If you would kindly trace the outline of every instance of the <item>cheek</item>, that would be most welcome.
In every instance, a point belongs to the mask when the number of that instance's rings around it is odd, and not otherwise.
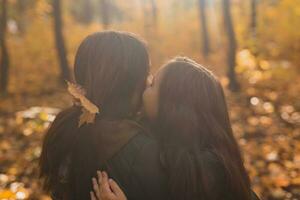
[[[150,109],[151,111],[151,93],[150,89],[146,89],[143,94],[143,103],[144,109],[146,113],[147,116]]]
[[[146,89],[143,95],[143,101],[145,113],[148,118],[151,119],[155,118],[157,111],[157,105],[155,91],[152,90],[154,89],[149,88],[147,89]]]

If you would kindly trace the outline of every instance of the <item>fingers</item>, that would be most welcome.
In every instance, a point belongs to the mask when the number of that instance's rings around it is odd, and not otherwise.
[[[107,194],[113,194],[110,188],[108,181],[108,176],[106,172],[101,172],[102,176],[100,186],[100,193]]]
[[[117,198],[119,200],[126,200],[126,197],[121,189],[116,182],[111,179],[109,179],[108,174],[105,172],[97,171],[97,173],[98,179],[94,178],[92,178],[93,188],[94,192],[90,192],[91,200],[101,200],[99,199],[106,200],[115,199]]]
[[[96,196],[95,196],[94,192],[91,191],[90,194],[91,200],[97,200]]]
[[[102,175],[102,179],[103,181],[108,183],[108,176],[106,172],[104,171],[101,172]]]
[[[109,183],[110,187],[113,192],[114,193],[118,196],[124,194],[122,190],[119,186],[113,179],[109,179]]]
[[[96,178],[92,178],[93,188],[94,192],[95,192],[98,199],[100,199],[100,186],[99,186],[97,181]]]
[[[101,185],[102,175],[101,171],[97,171],[98,181],[99,185],[100,183]]]
[[[119,200],[127,200],[126,196],[122,190],[119,186],[114,180],[110,179],[109,180],[109,184],[111,189],[117,198]]]

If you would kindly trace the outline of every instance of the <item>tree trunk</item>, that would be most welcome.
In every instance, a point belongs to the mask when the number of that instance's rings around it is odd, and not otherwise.
[[[157,26],[158,18],[158,12],[157,5],[155,0],[140,0],[141,4],[141,7],[143,11],[144,23],[144,29],[146,34],[150,36],[151,35],[152,35],[151,31],[155,30],[156,26]]]
[[[210,51],[210,44],[208,32],[206,17],[206,0],[199,0],[199,11],[200,23],[202,39],[202,52],[205,57],[207,57]]]
[[[1,0],[1,8],[0,33],[0,37],[1,57],[1,63],[0,61],[1,73],[0,79],[1,81],[0,92],[3,94],[7,93],[8,84],[9,76],[9,58],[8,51],[6,43],[6,37],[7,17],[7,4],[8,0]]]
[[[251,0],[251,15],[250,28],[251,40],[250,38],[251,44],[250,48],[252,52],[256,59],[258,57],[259,51],[258,52],[257,37],[257,0]],[[256,64],[258,65],[257,59],[256,60]]]
[[[91,0],[84,0],[83,3],[83,17],[82,15],[83,19],[82,18],[83,22],[83,23],[88,24],[90,24],[93,20],[93,6]]]
[[[89,24],[93,21],[95,12],[94,14],[93,1],[91,0],[73,0],[73,2],[70,6],[71,13],[72,17],[76,20],[76,22],[83,24]]]
[[[228,42],[228,47],[227,64],[228,70],[227,74],[229,79],[229,89],[233,91],[238,91],[239,89],[239,85],[236,78],[235,68],[236,62],[236,49],[237,47],[235,34],[231,15],[230,10],[230,0],[223,0],[223,13],[224,23],[226,31],[226,34]]]
[[[64,80],[70,80],[70,73],[69,66],[67,58],[67,54],[64,41],[62,30],[63,25],[62,22],[61,5],[61,1],[59,0],[53,0],[53,8],[54,24],[55,40],[56,44],[57,52],[58,57],[61,71],[61,78]]]
[[[152,12],[152,18],[154,26],[158,25],[157,24],[158,16],[158,12],[157,5],[155,0],[150,0]]]
[[[23,34],[25,31],[25,24],[26,18],[25,13],[26,7],[26,3],[29,3],[25,0],[18,0],[17,3],[17,7],[18,15],[17,19],[18,29],[21,34]]]
[[[251,19],[250,26],[253,39],[254,38],[256,37],[257,20],[257,0],[251,0]]]
[[[107,0],[100,0],[101,10],[101,18],[104,29],[107,29],[110,24],[111,21],[110,16],[110,8],[109,1]]]

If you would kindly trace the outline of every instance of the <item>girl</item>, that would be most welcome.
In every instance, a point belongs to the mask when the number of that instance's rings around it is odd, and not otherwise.
[[[215,76],[209,71],[189,58],[176,58],[168,63],[160,70],[149,84],[144,93],[144,104],[145,112],[152,124],[153,132],[157,137],[160,143],[160,154],[161,162],[168,176],[168,190],[170,195],[170,199],[187,200],[244,200],[257,199],[257,196],[251,191],[249,179],[243,164],[242,157],[237,143],[233,135],[226,104],[224,93],[221,85]],[[124,200],[127,198],[115,182],[111,179],[108,181],[107,173],[98,173],[100,187],[95,179],[93,180],[94,190],[97,194],[91,193],[91,199],[112,200]]]
[[[76,82],[80,86],[69,83],[69,90],[76,100],[75,104],[58,115],[46,134],[43,145],[40,163],[41,176],[44,180],[44,188],[51,193],[52,198],[56,200],[82,200],[89,199],[92,186],[90,180],[95,174],[97,169],[107,170],[131,199],[165,199],[166,190],[166,180],[159,161],[158,145],[155,141],[146,136],[146,132],[136,121],[136,114],[139,110],[142,99],[142,94],[146,85],[146,79],[149,69],[149,62],[148,53],[144,43],[135,35],[123,32],[106,31],[88,36],[81,44],[76,54],[74,70]]]

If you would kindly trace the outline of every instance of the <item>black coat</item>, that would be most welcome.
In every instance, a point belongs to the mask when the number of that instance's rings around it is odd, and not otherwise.
[[[109,160],[106,169],[110,177],[112,177],[120,186],[124,191],[126,195],[128,200],[164,200],[168,199],[167,182],[167,178],[160,163],[159,156],[159,150],[158,143],[144,134],[138,134],[130,140],[128,144],[124,147],[115,155]]]
[[[69,157],[66,162],[61,165],[62,170],[59,179],[63,181],[57,183],[51,197],[55,200],[84,200],[89,198],[89,193],[92,189],[91,178],[96,175],[96,170],[104,170],[108,173],[109,177],[114,179],[124,191],[128,200],[166,200],[168,194],[166,173],[164,172],[159,159],[159,149],[157,141],[146,135],[146,131],[136,123],[128,121],[120,122],[112,125],[112,122],[105,122],[105,125],[101,124],[101,128],[94,128],[95,132],[84,133],[78,141],[78,145],[74,149],[73,154],[76,157]],[[83,161],[72,165],[72,158],[78,158]]]
[[[115,155],[109,160],[106,169],[111,178],[113,178],[120,186],[126,195],[128,200],[166,200],[170,199],[167,184],[167,171],[162,167],[160,159],[159,147],[158,142],[142,133],[132,138],[127,145],[126,145]],[[208,153],[204,153],[203,158],[207,164],[211,166],[211,169],[215,169],[215,173],[218,177],[217,180],[219,184],[225,183],[222,167],[218,166],[214,154]],[[225,189],[225,184],[223,191],[219,191],[221,196],[220,200],[233,200]],[[260,200],[252,190],[251,192],[252,196],[252,200]]]
[[[126,195],[128,200],[169,200],[169,193],[167,184],[168,180],[166,169],[162,167],[160,159],[159,146],[157,141],[148,136],[140,129],[138,133],[131,135],[129,140],[116,151],[110,158],[106,160],[106,164],[97,169],[104,170],[108,173],[109,177],[114,179],[120,186]],[[209,153],[202,156],[208,165],[211,165],[211,169],[215,169],[218,179],[218,183],[224,183],[222,172],[219,167],[215,162],[215,157]],[[71,195],[65,194],[65,188],[64,183],[57,184],[57,190],[53,192],[52,199],[59,200],[72,200],[73,198],[65,197]],[[228,191],[217,191],[223,197],[219,200],[232,200]],[[87,181],[91,184],[91,177],[87,177]],[[258,199],[253,192],[253,200],[257,200]],[[82,187],[82,185],[78,185],[78,187]],[[100,152],[97,153],[99,156]]]

